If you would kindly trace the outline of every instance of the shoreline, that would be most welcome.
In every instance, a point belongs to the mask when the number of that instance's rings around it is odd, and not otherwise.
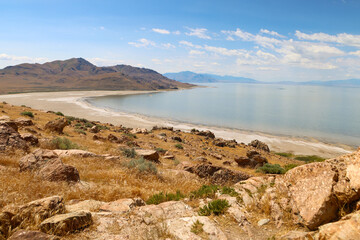
[[[158,92],[162,91],[69,91],[67,92],[49,92],[23,93],[7,95],[0,95],[0,100],[15,105],[25,105],[39,110],[61,112],[65,115],[88,119],[89,120],[135,128],[144,128],[151,129],[154,125],[163,126],[167,126],[184,131],[189,131],[193,128],[201,130],[210,130],[218,137],[226,139],[235,139],[239,143],[243,142],[247,144],[255,139],[262,141],[268,144],[271,150],[277,152],[291,152],[297,155],[316,155],[328,158],[339,156],[356,150],[349,146],[343,145],[339,145],[322,142],[312,138],[308,139],[296,137],[268,134],[266,133],[234,129],[223,127],[209,126],[201,124],[194,124],[169,120],[156,117],[152,117],[136,114],[121,112],[116,112],[109,109],[99,108],[91,105],[87,100],[89,98],[113,95],[132,95]]]

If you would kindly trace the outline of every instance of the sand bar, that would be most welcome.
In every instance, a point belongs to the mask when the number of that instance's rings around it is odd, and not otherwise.
[[[267,143],[274,152],[290,152],[301,155],[317,155],[325,157],[333,157],[354,151],[351,147],[345,146],[339,146],[320,142],[314,139],[308,140],[292,137],[271,135],[258,132],[244,131],[235,129],[221,128],[202,125],[197,125],[186,123],[182,123],[160,118],[149,117],[138,114],[132,114],[121,112],[115,112],[108,109],[97,108],[89,104],[85,99],[91,97],[114,95],[124,95],[148,93],[152,91],[71,91],[67,92],[51,92],[29,93],[5,95],[0,95],[0,101],[5,101],[14,105],[25,105],[39,110],[50,111],[59,111],[67,115],[86,119],[96,121],[129,127],[138,127],[151,129],[154,125],[165,126],[172,126],[176,129],[190,131],[193,127],[202,130],[210,130],[214,132],[217,137],[221,137],[225,139],[235,139],[239,142],[249,143],[256,138]]]

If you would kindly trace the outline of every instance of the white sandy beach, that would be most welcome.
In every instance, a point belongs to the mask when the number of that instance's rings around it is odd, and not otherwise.
[[[124,95],[148,93],[151,91],[71,91],[69,92],[52,92],[30,93],[7,95],[0,95],[0,101],[5,101],[14,105],[25,105],[39,110],[50,111],[59,111],[67,115],[81,118],[85,118],[89,120],[96,121],[129,127],[151,128],[156,125],[161,126],[172,126],[176,129],[190,131],[193,127],[202,130],[211,130],[217,137],[221,137],[225,139],[235,139],[240,142],[248,143],[255,139],[263,141],[269,145],[272,151],[279,152],[290,152],[301,155],[317,155],[325,157],[332,157],[351,152],[353,149],[346,146],[337,146],[313,140],[307,140],[296,138],[281,136],[275,136],[257,132],[243,131],[231,129],[214,127],[202,125],[203,126],[177,122],[159,118],[148,117],[138,114],[132,114],[117,112],[92,106],[85,101],[84,98],[111,95]]]

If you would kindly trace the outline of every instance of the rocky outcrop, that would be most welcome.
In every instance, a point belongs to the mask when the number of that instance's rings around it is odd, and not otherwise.
[[[92,216],[90,212],[81,211],[79,212],[75,212],[64,214],[62,214],[56,215],[45,220],[40,224],[40,228],[43,232],[56,235],[61,236],[83,229],[91,225],[93,221],[92,220]]]
[[[260,154],[259,152],[255,151],[248,151],[247,153],[247,157],[237,157],[234,159],[238,166],[243,167],[257,168],[262,166],[266,163],[268,163],[267,159]]]
[[[213,141],[213,143],[214,145],[220,147],[229,147],[234,148],[238,145],[237,144],[236,140],[226,140],[219,138],[218,138]]]
[[[355,213],[347,215],[348,216],[343,217],[340,221],[324,225],[319,228],[319,240],[331,239],[344,240],[351,240],[360,239],[360,212],[355,212]]]
[[[236,171],[231,170],[223,167],[215,166],[205,163],[206,164],[202,163],[194,166],[187,167],[186,166],[184,170],[195,174],[201,178],[208,178],[212,183],[217,184],[236,183],[242,180],[248,179],[250,176],[247,174],[242,172]]]
[[[39,141],[37,137],[32,134],[28,133],[23,133],[25,134],[21,134],[21,138],[25,141],[32,146],[37,146],[39,145]]]
[[[159,160],[159,155],[157,151],[153,150],[137,149],[135,150],[137,155],[142,157],[147,160],[150,161],[157,163],[161,162]]]
[[[60,240],[60,238],[56,236],[51,235],[38,231],[19,230],[15,232],[8,240]]]
[[[58,156],[55,151],[38,149],[33,152],[27,155],[20,159],[19,163],[20,171],[31,171],[40,176],[44,179],[50,181],[56,181],[79,182],[80,178],[78,171],[75,167],[63,164],[63,163]]]
[[[34,124],[32,120],[30,119],[25,118],[21,117],[19,119],[18,117],[15,121],[16,124],[19,128],[29,126],[33,126]]]
[[[254,147],[254,148],[262,150],[266,152],[270,152],[270,150],[267,144],[265,144],[265,143],[258,140],[253,140],[252,142],[247,145],[251,146]]]
[[[58,196],[54,196],[45,198],[33,201],[24,205],[19,208],[11,220],[13,227],[25,228],[29,226],[33,226],[39,224],[44,220],[57,214],[61,214],[65,212],[65,206],[63,198]]]
[[[54,132],[59,134],[63,134],[63,129],[68,125],[68,121],[64,118],[63,118],[52,121],[49,121],[45,126],[45,130],[47,130],[51,132]]]
[[[201,131],[194,129],[193,130],[192,128],[191,133],[197,134],[195,135],[203,136],[207,137],[211,139],[214,139],[215,137],[214,133],[213,133],[210,131],[209,130],[205,131]]]
[[[28,149],[28,147],[25,141],[21,138],[20,134],[7,124],[5,123],[0,123],[0,152],[17,150],[17,149],[25,151],[29,150]]]

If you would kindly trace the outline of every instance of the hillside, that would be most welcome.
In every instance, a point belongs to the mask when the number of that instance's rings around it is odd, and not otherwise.
[[[166,73],[163,75],[174,80],[186,83],[212,83],[216,82],[233,83],[256,83],[259,82],[253,79],[241,77],[227,76],[228,75],[223,76],[211,74],[201,74],[188,71],[182,71],[184,72],[172,73]]]
[[[119,65],[108,67],[98,67],[81,58],[72,58],[72,59],[61,61],[55,61],[42,64],[22,64],[14,66],[10,66],[0,70],[0,86],[1,84],[0,94],[5,94],[11,92],[57,91],[74,90],[147,90],[190,88],[192,85],[182,83],[169,79],[158,73],[150,69],[140,68],[124,65]]]

